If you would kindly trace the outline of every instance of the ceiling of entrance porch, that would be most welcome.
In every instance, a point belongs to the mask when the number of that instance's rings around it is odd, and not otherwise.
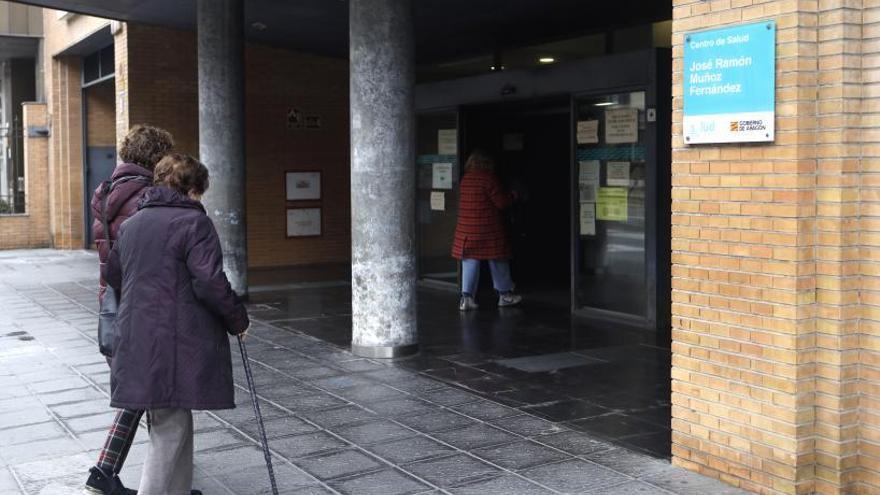
[[[16,58],[33,58],[37,53],[39,38],[18,36],[6,36],[0,35],[0,60]]]
[[[671,0],[413,0],[416,29],[417,60],[421,64],[452,60],[466,56],[608,30],[613,28],[671,19]],[[348,0],[245,0],[247,38],[252,41],[331,56],[346,57],[348,50]],[[113,19],[191,29],[195,27],[195,0],[24,0],[24,3]]]

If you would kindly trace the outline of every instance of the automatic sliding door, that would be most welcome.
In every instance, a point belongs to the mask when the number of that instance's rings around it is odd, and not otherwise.
[[[417,208],[419,268],[420,278],[431,281],[458,284],[458,262],[451,257],[451,250],[458,214],[460,172],[458,150],[458,111],[445,111],[441,112],[420,114],[417,118]]]
[[[576,133],[575,168],[576,183],[575,198],[574,291],[575,311],[597,310],[628,315],[641,319],[648,317],[646,257],[646,192],[649,162],[646,150],[645,115],[645,91],[631,92],[575,98]]]

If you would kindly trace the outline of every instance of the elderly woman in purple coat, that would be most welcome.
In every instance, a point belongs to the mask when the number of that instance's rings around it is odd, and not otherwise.
[[[205,166],[190,156],[171,154],[162,159],[154,170],[154,186],[145,191],[137,213],[123,224],[106,266],[105,279],[121,295],[117,319],[119,334],[112,363],[111,403],[112,407],[147,410],[151,424],[150,443],[138,493],[142,495],[188,495],[191,489],[193,470],[193,440],[192,411],[234,408],[231,356],[228,334],[246,334],[250,320],[242,302],[233,291],[224,273],[221,249],[217,233],[199,200],[208,186],[208,172]]]

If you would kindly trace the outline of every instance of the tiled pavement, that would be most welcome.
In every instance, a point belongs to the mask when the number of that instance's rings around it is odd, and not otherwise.
[[[257,321],[248,342],[282,494],[530,494],[553,493],[631,494],[742,494],[718,482],[672,467],[668,462],[610,444],[563,424],[548,421],[439,380],[419,370],[356,358],[341,348],[295,330]],[[94,460],[112,414],[107,407],[108,370],[94,345],[94,256],[89,253],[61,253],[50,251],[0,252],[0,494],[75,494]],[[268,485],[248,398],[243,388],[238,393],[239,409],[196,414],[196,486],[209,494],[268,494]],[[122,478],[135,488],[146,447],[146,435],[140,432]],[[244,384],[241,364],[236,362],[236,383]],[[267,306],[253,306],[256,319]]]

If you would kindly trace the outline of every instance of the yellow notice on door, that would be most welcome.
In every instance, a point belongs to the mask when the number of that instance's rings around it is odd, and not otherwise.
[[[610,187],[601,187],[598,192],[598,199],[596,207],[596,219],[602,221],[615,221],[626,222],[628,219],[628,200],[626,188]]]

